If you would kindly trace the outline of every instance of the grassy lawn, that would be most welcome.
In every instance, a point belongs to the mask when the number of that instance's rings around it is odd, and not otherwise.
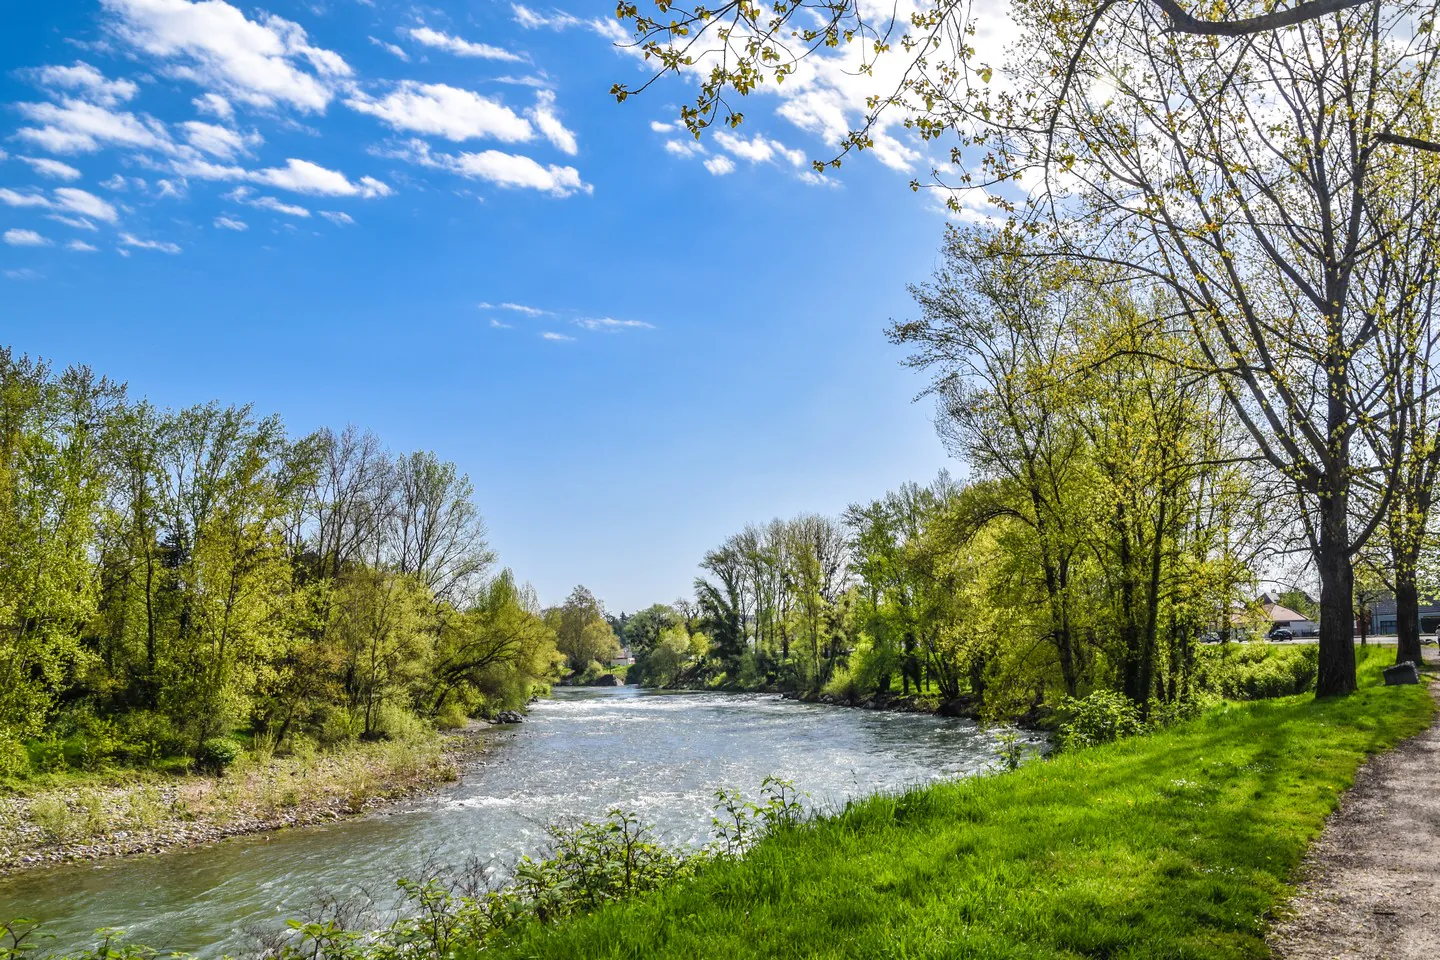
[[[1032,764],[1013,774],[958,782],[858,802],[839,816],[770,837],[742,861],[708,866],[698,877],[634,902],[617,904],[557,928],[532,928],[507,950],[485,952],[485,958],[628,958],[698,960],[760,957],[933,958],[1266,958],[1264,939],[1268,920],[1288,894],[1286,882],[1366,755],[1386,748],[1429,724],[1435,707],[1424,686],[1379,687],[1379,668],[1394,656],[1377,651],[1362,663],[1362,692],[1342,700],[1317,702],[1308,696],[1218,707],[1200,719],[1160,733]]]

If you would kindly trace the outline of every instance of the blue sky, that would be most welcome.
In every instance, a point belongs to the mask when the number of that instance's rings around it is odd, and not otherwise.
[[[878,147],[822,181],[805,161],[825,157],[864,96],[838,62],[819,63],[786,91],[757,96],[739,133],[699,144],[667,127],[691,88],[674,79],[618,106],[609,86],[644,79],[641,62],[615,46],[609,3],[524,7],[498,2],[84,0],[7,5],[0,67],[0,341],[60,363],[86,363],[164,406],[216,399],[280,413],[295,433],[352,422],[375,430],[393,449],[431,448],[471,474],[500,557],[552,604],[582,581],[617,611],[687,594],[701,553],[747,523],[803,511],[831,512],[947,465],[926,404],[910,402],[923,385],[881,335],[886,320],[911,314],[905,285],[928,276],[945,222],[934,202],[908,188],[929,162],[898,126],[884,129]]]

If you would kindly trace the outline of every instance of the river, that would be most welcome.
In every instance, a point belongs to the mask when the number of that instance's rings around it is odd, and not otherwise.
[[[122,928],[132,942],[208,955],[251,953],[255,929],[278,928],[324,894],[352,895],[362,890],[391,903],[395,878],[418,874],[427,863],[461,863],[472,857],[504,863],[543,847],[546,824],[573,818],[597,819],[616,806],[635,811],[670,844],[704,844],[709,837],[714,790],[735,787],[754,798],[765,776],[787,777],[819,807],[834,809],[847,799],[907,785],[972,774],[995,763],[995,739],[970,721],[802,704],[769,695],[563,688],[534,706],[526,723],[489,733],[484,757],[443,792],[361,818],[140,858],[41,870],[0,881],[0,918],[29,917],[42,921],[50,949],[61,950],[92,944],[98,927]]]

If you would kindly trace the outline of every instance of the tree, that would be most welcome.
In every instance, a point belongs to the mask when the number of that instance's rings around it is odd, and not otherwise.
[[[627,618],[624,626],[623,641],[637,657],[649,653],[664,632],[681,625],[682,617],[671,605],[655,604]]]
[[[91,557],[98,538],[97,523],[107,490],[107,422],[123,398],[122,388],[80,366],[57,373],[47,365],[0,348],[0,740],[34,736],[45,726],[55,705],[56,695],[87,658],[80,641],[85,627],[97,610],[99,581]]]
[[[889,330],[891,342],[912,348],[907,365],[934,373],[930,389],[940,406],[939,428],[950,449],[970,463],[977,476],[992,480],[998,485],[990,509],[1028,526],[1034,534],[1031,544],[1048,616],[1045,635],[1054,648],[1065,689],[1072,697],[1078,692],[1083,665],[1075,622],[1073,576],[1085,542],[1084,515],[1092,476],[1084,453],[1085,437],[1074,422],[1061,416],[1050,383],[1064,365],[1067,338],[1076,332],[1073,290],[1054,273],[1027,269],[1016,255],[1018,247],[1013,236],[952,231],[946,244],[945,261],[933,283],[911,289],[922,312],[919,320],[893,324]]]
[[[440,598],[463,604],[482,583],[483,575],[495,559],[486,542],[486,529],[474,501],[474,490],[468,476],[462,475],[453,463],[440,461],[432,452],[417,452],[399,458],[394,465],[395,502],[392,520],[394,527],[394,563],[400,572],[415,575]]]
[[[603,607],[590,591],[582,585],[575,588],[562,606],[547,611],[545,621],[556,634],[556,648],[563,654],[572,673],[582,673],[592,663],[606,663],[619,654],[619,643],[605,617]]]

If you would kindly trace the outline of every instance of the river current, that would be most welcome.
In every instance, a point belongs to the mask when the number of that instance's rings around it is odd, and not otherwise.
[[[121,928],[132,942],[208,955],[251,953],[257,930],[278,928],[325,895],[350,896],[364,891],[381,903],[392,902],[395,878],[419,875],[427,865],[477,859],[505,863],[543,850],[548,823],[601,818],[613,807],[634,811],[671,845],[708,842],[715,790],[734,787],[753,799],[767,775],[787,778],[819,808],[837,809],[848,799],[902,786],[973,774],[995,763],[995,738],[969,721],[802,704],[769,695],[563,688],[533,707],[526,723],[488,733],[484,757],[444,791],[358,819],[258,836],[147,857],[37,871],[0,881],[0,919],[34,917],[53,938],[43,946],[56,951],[90,945],[96,928]]]

